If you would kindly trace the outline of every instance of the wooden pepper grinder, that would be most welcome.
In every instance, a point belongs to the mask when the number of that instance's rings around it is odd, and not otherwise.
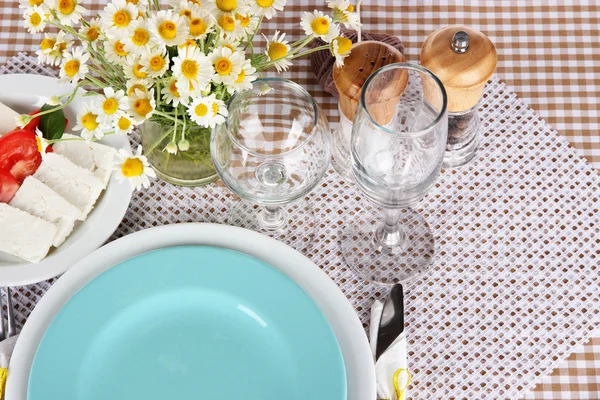
[[[448,98],[448,119],[449,123],[447,148],[444,160],[444,167],[456,167],[466,164],[475,156],[479,143],[479,119],[477,108],[483,94],[486,82],[490,79],[496,69],[497,61],[497,53],[494,45],[486,35],[474,29],[465,26],[456,25],[437,29],[425,41],[422,47],[420,57],[421,65],[433,72],[444,84]]]
[[[366,41],[353,44],[350,55],[346,57],[342,67],[335,66],[333,72],[333,79],[339,93],[339,102],[338,107],[340,114],[340,122],[337,129],[333,134],[333,165],[338,172],[347,178],[351,178],[351,136],[354,117],[363,86],[368,77],[377,70],[386,65],[399,62],[406,62],[406,58],[399,50],[388,44],[375,41]],[[395,114],[395,108],[400,97],[406,88],[408,76],[405,70],[400,72],[393,85],[388,85],[377,93],[377,106],[371,106],[369,112],[375,121],[381,125],[387,125]]]

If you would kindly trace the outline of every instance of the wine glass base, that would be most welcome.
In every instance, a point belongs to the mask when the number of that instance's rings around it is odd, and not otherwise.
[[[306,255],[312,248],[317,235],[318,227],[313,210],[305,200],[300,200],[282,206],[283,212],[280,224],[265,224],[264,210],[261,206],[242,200],[237,202],[229,212],[228,221],[229,225],[235,226],[251,230],[267,235],[288,245]]]
[[[389,246],[379,242],[377,232],[382,226],[384,219],[384,214],[374,209],[360,211],[352,220],[351,224],[344,229],[341,236],[341,244],[343,257],[351,269],[360,277],[371,282],[388,285],[407,282],[416,278],[427,272],[430,268],[435,250],[435,242],[433,234],[429,226],[423,217],[414,211],[409,209],[402,210],[400,217],[400,225],[405,237],[401,243],[395,246]]]

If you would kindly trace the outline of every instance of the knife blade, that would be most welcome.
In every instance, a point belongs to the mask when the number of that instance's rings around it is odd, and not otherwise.
[[[404,330],[404,310],[403,287],[399,284],[395,284],[392,288],[385,301],[379,327],[376,350],[376,361],[383,354]]]

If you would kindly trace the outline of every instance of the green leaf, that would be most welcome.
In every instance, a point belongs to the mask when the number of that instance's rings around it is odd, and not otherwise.
[[[42,115],[40,118],[39,128],[43,135],[47,140],[54,140],[62,138],[65,131],[66,125],[66,121],[64,113],[61,109]],[[46,104],[41,108],[42,112],[55,108],[56,107]]]

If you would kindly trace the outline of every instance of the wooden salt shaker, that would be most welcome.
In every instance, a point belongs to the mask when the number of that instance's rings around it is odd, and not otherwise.
[[[338,107],[340,114],[340,122],[338,128],[333,134],[333,165],[338,172],[347,178],[351,178],[351,139],[352,125],[363,85],[369,76],[380,68],[386,65],[399,62],[406,62],[404,55],[390,44],[374,41],[364,41],[353,45],[350,55],[346,57],[342,67],[335,66],[333,72],[333,79],[339,93],[339,102]],[[408,75],[405,70],[399,70],[398,77],[394,79],[395,85],[388,85],[378,92],[376,101],[374,103],[378,106],[371,106],[369,112],[375,121],[382,126],[390,122],[395,113],[395,108],[407,85]]]
[[[427,38],[422,46],[420,58],[421,65],[433,72],[443,82],[448,98],[448,119],[449,123],[447,148],[444,160],[444,167],[456,167],[468,163],[475,155],[479,142],[479,119],[477,109],[483,94],[486,82],[490,79],[494,72],[497,64],[497,55],[495,47],[488,37],[479,31],[465,26],[455,25],[438,29]],[[425,97],[427,92],[425,87]]]

